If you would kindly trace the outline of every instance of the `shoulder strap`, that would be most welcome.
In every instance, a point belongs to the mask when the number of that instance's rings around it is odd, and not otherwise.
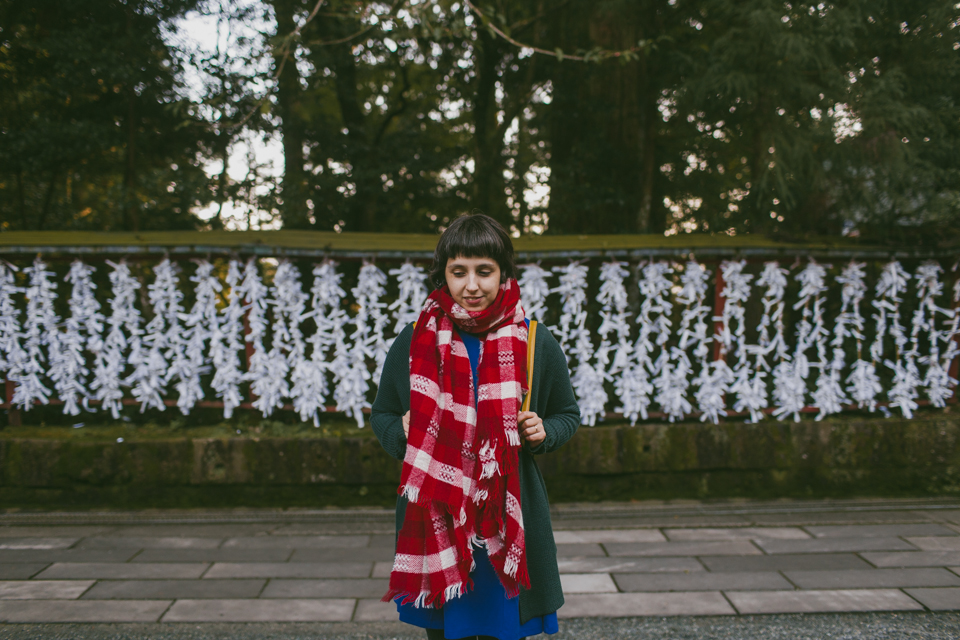
[[[537,324],[537,320],[531,320],[528,332],[527,355],[527,373],[528,391],[526,396],[523,401],[521,411],[529,411],[532,393],[532,389],[534,366],[535,344],[535,340]]]

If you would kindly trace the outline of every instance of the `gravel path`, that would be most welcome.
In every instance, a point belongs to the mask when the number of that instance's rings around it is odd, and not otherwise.
[[[549,640],[827,640],[957,640],[960,636],[960,613],[892,613],[888,614],[773,615],[768,616],[588,619],[572,619],[561,622],[561,631]],[[206,624],[102,624],[0,625],[0,636],[6,640],[220,640],[312,640],[318,638],[352,640],[422,640],[424,635],[406,626],[395,623],[318,623]]]

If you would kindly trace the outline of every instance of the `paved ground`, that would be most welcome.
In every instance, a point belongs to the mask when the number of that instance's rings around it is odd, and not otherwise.
[[[559,613],[570,637],[635,637],[631,629],[675,629],[670,636],[647,633],[641,637],[684,637],[681,629],[700,629],[688,637],[751,637],[744,628],[760,632],[779,618],[753,614],[856,613],[860,616],[802,616],[811,637],[849,637],[827,634],[826,627],[841,633],[845,619],[861,630],[868,620],[879,629],[900,629],[900,634],[850,637],[960,637],[960,615],[949,611],[960,611],[960,500],[899,501],[565,505],[555,509],[555,525],[566,604]],[[130,637],[168,637],[176,629],[197,629],[196,623],[332,623],[324,637],[420,637],[397,624],[394,606],[380,603],[392,560],[392,512],[377,510],[341,511],[255,511],[0,515],[0,619],[5,637],[30,637],[38,628],[13,623],[170,623],[129,627]],[[294,637],[318,633],[296,624],[259,637]],[[222,626],[202,626],[195,637],[220,637],[236,633]],[[99,637],[96,624],[65,637]],[[48,627],[43,637],[60,637],[71,625]],[[609,634],[592,636],[587,630],[605,628]],[[668,624],[662,616],[681,616]],[[761,637],[779,637],[768,629]]]

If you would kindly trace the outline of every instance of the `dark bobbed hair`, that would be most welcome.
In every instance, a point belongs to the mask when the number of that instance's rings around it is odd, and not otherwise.
[[[491,258],[498,263],[501,273],[501,283],[516,276],[514,250],[510,236],[501,224],[492,218],[482,213],[470,213],[456,218],[442,234],[437,244],[429,274],[430,281],[436,288],[440,288],[446,283],[445,272],[448,259],[458,257]]]

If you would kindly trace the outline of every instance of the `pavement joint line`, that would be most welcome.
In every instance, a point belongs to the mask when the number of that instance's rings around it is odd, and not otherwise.
[[[802,588],[798,585],[786,575],[786,573],[781,569],[776,572],[784,578],[787,582],[793,586],[795,590],[799,590]]]
[[[163,618],[169,611],[177,601],[177,599],[172,599],[168,605],[160,615],[155,619],[154,623],[158,624],[162,622]]]
[[[735,605],[732,601],[727,595],[726,591],[722,590],[720,592],[721,595],[727,602],[731,607],[734,612],[735,616],[739,616],[742,615],[739,609]]]
[[[762,555],[769,555],[765,549],[757,543],[756,539],[752,538],[747,538],[748,542],[754,547],[758,549]]]
[[[365,510],[315,510],[279,513],[274,511],[239,514],[208,514],[199,516],[195,514],[147,514],[104,512],[54,512],[46,514],[0,514],[0,524],[39,524],[60,520],[97,522],[119,526],[125,523],[139,524],[144,523],[193,524],[214,523],[274,523],[274,529],[291,522],[351,523],[383,521],[393,516],[392,509]],[[688,514],[693,515],[735,515],[821,512],[825,513],[879,511],[926,511],[960,509],[960,501],[938,498],[931,504],[921,499],[891,500],[865,503],[854,501],[848,504],[822,503],[777,506],[762,502],[746,506],[706,505],[670,505],[597,508],[562,507],[550,509],[552,516],[559,519],[574,517],[587,518],[593,515],[602,515],[608,518]]]
[[[94,579],[88,587],[82,593],[78,594],[75,600],[81,600],[85,594],[91,590],[102,581],[98,579]]]
[[[922,607],[925,612],[929,612],[932,610],[919,600],[911,595],[905,588],[899,588],[898,590],[908,597],[916,602]]]
[[[215,563],[214,562],[210,562],[207,566],[200,574],[197,578],[198,579],[203,579],[207,573],[211,570]]]
[[[262,596],[268,585],[271,582],[272,578],[266,578],[261,588],[256,597],[258,599],[262,598]]]
[[[354,602],[354,607],[352,612],[351,613],[350,617],[350,621],[355,621],[355,620],[359,606],[360,599],[358,597]]]

